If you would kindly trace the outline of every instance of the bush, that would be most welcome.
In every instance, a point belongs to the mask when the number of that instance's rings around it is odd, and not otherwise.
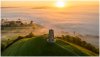
[[[34,37],[34,34],[32,32],[27,35],[24,37],[29,38]]]
[[[1,50],[2,52],[5,48],[5,46],[2,42],[1,44]]]
[[[25,37],[21,36],[18,36],[18,39],[23,39]]]

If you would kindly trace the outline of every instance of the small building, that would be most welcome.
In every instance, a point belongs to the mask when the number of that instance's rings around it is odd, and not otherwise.
[[[50,29],[49,32],[47,41],[50,43],[54,43],[54,30],[52,29]]]

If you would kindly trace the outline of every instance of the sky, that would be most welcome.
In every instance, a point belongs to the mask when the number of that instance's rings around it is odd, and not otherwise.
[[[56,0],[1,0],[4,1],[58,1]],[[99,1],[97,0],[69,0],[72,1]],[[61,1],[65,1],[67,0],[63,0]]]
[[[54,7],[56,2],[59,1],[63,1],[65,4],[65,6],[69,6],[79,4],[83,4],[81,3],[87,4],[96,3],[94,2],[98,3],[98,0],[2,0],[1,5],[1,7],[31,7],[44,6]]]

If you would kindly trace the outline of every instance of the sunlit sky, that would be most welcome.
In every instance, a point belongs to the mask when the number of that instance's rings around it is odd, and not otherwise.
[[[3,8],[4,7],[30,7],[43,6],[56,7],[54,6],[63,7],[61,6],[66,7],[73,5],[82,4],[89,4],[94,3],[99,1],[97,0],[20,0],[22,1],[18,0],[2,0],[1,4]],[[57,3],[58,3],[58,4],[57,5]],[[59,3],[60,3],[60,4],[59,5]],[[62,6],[62,4],[63,4],[63,5]]]
[[[1,0],[4,1],[57,1],[55,0]],[[72,1],[99,1],[97,0],[69,0]],[[64,0],[62,1],[67,1],[65,0]]]

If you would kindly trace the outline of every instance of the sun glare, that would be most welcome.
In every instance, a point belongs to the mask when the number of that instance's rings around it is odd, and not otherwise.
[[[66,5],[65,4],[63,1],[57,1],[56,4],[57,7],[62,8]]]

